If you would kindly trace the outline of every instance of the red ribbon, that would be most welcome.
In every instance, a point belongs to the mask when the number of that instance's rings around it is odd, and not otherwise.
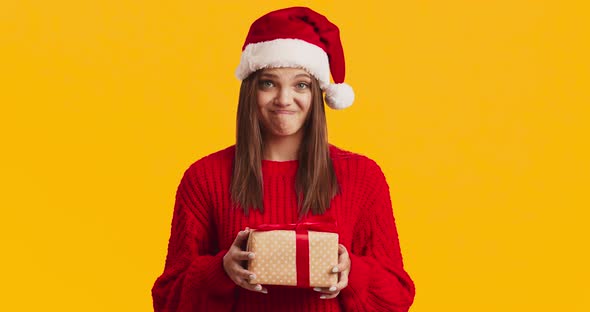
[[[308,231],[316,231],[337,233],[337,225],[335,219],[329,216],[312,216],[301,222],[290,224],[263,224],[253,228],[254,230],[259,231],[288,230],[295,230],[296,234],[296,259],[297,281],[297,287],[310,288],[309,272],[310,274],[309,261],[309,246]]]

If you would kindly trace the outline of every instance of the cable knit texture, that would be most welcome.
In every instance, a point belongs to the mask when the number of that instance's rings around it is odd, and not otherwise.
[[[344,288],[335,299],[320,299],[320,293],[307,289],[283,286],[267,286],[268,294],[249,291],[238,286],[228,277],[223,268],[222,259],[234,240],[238,232],[248,226],[265,223],[297,223],[297,202],[295,190],[295,175],[299,164],[297,160],[279,162],[262,159],[265,213],[253,209],[247,217],[241,209],[232,209],[229,192],[235,146],[231,146],[197,160],[184,173],[177,190],[167,254],[163,273],[157,278],[152,288],[153,305],[156,312],[222,311],[251,312],[283,311],[287,312],[310,311],[325,312],[348,311],[407,311],[413,301],[415,292],[414,283],[404,269],[388,186],[384,175],[377,163],[367,157],[330,145],[330,153],[341,191],[332,201],[327,213],[338,221],[340,242],[348,249],[351,260],[351,268],[348,287]]]

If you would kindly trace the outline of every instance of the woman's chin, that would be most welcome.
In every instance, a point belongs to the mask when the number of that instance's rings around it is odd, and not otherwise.
[[[272,131],[272,136],[275,138],[285,138],[294,137],[298,135],[300,133],[296,130],[284,130],[280,131],[274,130],[276,131]]]

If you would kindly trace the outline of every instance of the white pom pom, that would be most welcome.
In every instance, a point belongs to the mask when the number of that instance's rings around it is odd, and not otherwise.
[[[329,84],[325,89],[325,96],[326,102],[328,106],[334,109],[344,109],[352,105],[355,95],[353,90],[351,86],[345,83],[339,83],[337,84]]]

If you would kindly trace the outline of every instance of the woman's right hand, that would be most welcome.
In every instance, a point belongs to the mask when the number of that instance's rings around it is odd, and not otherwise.
[[[237,285],[248,290],[259,292],[266,294],[268,293],[267,289],[258,284],[250,284],[248,281],[255,278],[255,274],[245,269],[244,268],[241,263],[255,257],[254,253],[241,250],[247,240],[250,232],[249,227],[244,230],[239,232],[230,248],[223,258],[223,266],[226,273]]]

